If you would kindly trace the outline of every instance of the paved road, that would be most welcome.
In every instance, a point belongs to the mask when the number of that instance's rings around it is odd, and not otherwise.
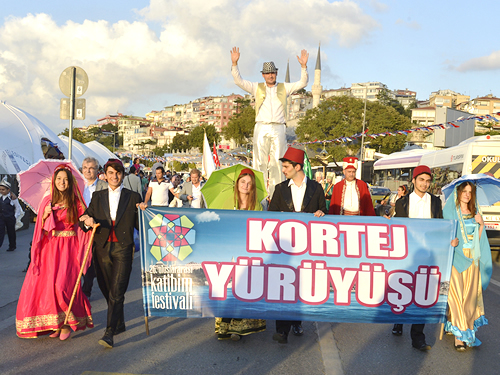
[[[409,325],[405,325],[403,337],[393,337],[388,324],[345,324],[305,322],[305,336],[299,337],[290,336],[288,345],[280,345],[272,341],[274,321],[268,321],[269,329],[265,332],[246,337],[238,342],[226,341],[218,342],[213,332],[213,319],[150,318],[150,336],[145,334],[140,283],[139,261],[134,262],[131,282],[126,297],[126,309],[127,331],[116,337],[114,349],[105,349],[96,343],[105,329],[106,302],[95,284],[91,300],[95,328],[74,334],[68,342],[47,338],[33,340],[22,340],[16,337],[14,319],[17,300],[24,277],[22,270],[26,264],[29,244],[34,226],[27,230],[18,233],[18,249],[14,252],[6,252],[6,244],[0,251],[0,354],[0,374],[96,374],[100,372],[130,374],[309,374],[345,375],[357,374],[473,374],[498,374],[500,342],[499,314],[500,308],[500,266],[496,263],[494,269],[494,281],[484,294],[486,310],[490,325],[479,331],[483,346],[460,354],[453,350],[453,338],[446,336],[439,342],[439,325],[427,325],[425,332],[433,349],[426,354],[410,348]]]

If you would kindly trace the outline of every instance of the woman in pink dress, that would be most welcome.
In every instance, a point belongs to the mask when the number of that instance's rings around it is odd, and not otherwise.
[[[27,272],[22,288],[17,307],[16,318],[16,331],[19,338],[35,338],[42,335],[50,334],[50,337],[58,337],[62,340],[69,338],[71,331],[82,330],[93,327],[90,303],[79,286],[66,326],[64,323],[71,298],[79,273],[85,250],[90,238],[90,232],[84,233],[77,224],[78,217],[84,213],[85,206],[77,184],[70,170],[65,164],[61,164],[54,172],[52,179],[51,194],[44,197],[40,205],[32,243],[32,261]]]

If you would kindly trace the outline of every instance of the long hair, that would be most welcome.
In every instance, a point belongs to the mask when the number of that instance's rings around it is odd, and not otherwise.
[[[471,198],[467,205],[468,208],[471,213],[471,214],[475,215],[476,213],[476,187],[473,183],[469,181],[465,181],[457,187],[457,198],[456,205],[458,209],[460,206],[460,198],[462,193],[466,187],[466,186],[470,186],[471,188]]]
[[[408,190],[406,185],[401,185],[397,188],[399,189],[400,187],[403,191],[403,196],[407,195],[408,194]]]
[[[52,189],[51,202],[53,203],[62,201],[66,201],[68,210],[67,211],[67,223],[75,224],[78,216],[78,212],[76,196],[75,191],[75,180],[70,170],[64,167],[58,167],[54,173],[52,180]],[[61,172],[65,172],[67,176],[68,180],[68,187],[65,191],[61,192],[56,188],[55,183],[56,178]]]
[[[257,199],[255,177],[253,174],[247,173],[241,173],[236,181],[234,189],[234,204],[237,209],[240,209],[241,203],[238,187],[239,182],[243,177],[248,176],[251,178],[251,182],[252,184],[249,196],[249,205],[247,209],[245,210],[254,210],[258,202],[257,203]]]

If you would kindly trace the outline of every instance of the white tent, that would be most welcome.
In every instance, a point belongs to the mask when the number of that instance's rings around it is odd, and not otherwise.
[[[80,142],[73,139],[72,144],[72,160],[78,168],[82,167],[82,163],[84,158],[89,156],[96,158],[102,167],[108,159],[103,160],[102,157],[93,150]],[[59,135],[58,137],[62,143],[68,147],[68,143],[69,139],[68,137],[63,135]]]
[[[102,166],[111,158],[119,158],[106,147],[100,143],[96,141],[92,141],[84,144],[84,146],[85,146],[91,150],[97,155],[98,155],[98,160],[103,163],[100,165]]]
[[[64,159],[68,154],[68,149],[59,139],[54,132],[36,118],[26,112],[3,101],[0,101],[0,131],[2,135],[0,138],[0,174],[16,174],[28,168],[39,160],[51,157],[59,156]],[[58,155],[57,148],[63,154]]]

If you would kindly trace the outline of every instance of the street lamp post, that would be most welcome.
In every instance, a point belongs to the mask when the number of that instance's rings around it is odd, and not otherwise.
[[[363,118],[363,123],[361,141],[360,156],[360,160],[362,164],[364,157],[364,143],[365,133],[366,119],[367,99],[367,86],[365,85],[364,107]]]

